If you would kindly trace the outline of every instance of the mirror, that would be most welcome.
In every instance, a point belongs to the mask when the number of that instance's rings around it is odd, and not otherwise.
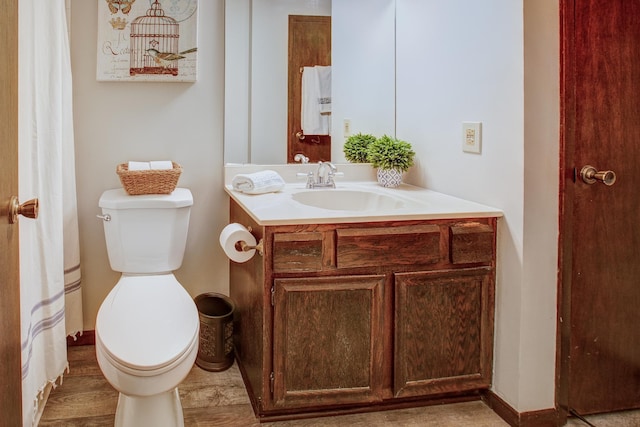
[[[351,133],[369,133],[379,136],[384,134],[395,135],[395,0],[225,0],[225,88],[224,163],[286,164],[287,152],[287,95],[288,15],[332,15],[332,116],[331,120],[332,162],[344,162],[342,147],[345,137],[345,122],[349,121]],[[300,143],[300,152],[304,153],[305,143]]]

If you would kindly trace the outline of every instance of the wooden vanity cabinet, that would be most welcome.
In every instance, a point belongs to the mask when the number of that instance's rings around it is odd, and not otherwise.
[[[237,307],[234,335],[236,358],[257,416],[264,420],[301,417],[320,414],[423,405],[431,400],[442,402],[448,399],[477,398],[478,391],[491,385],[493,337],[496,218],[397,221],[356,223],[260,226],[231,199],[231,221],[251,226],[253,234],[264,242],[264,254],[242,264],[230,263],[230,295]]]

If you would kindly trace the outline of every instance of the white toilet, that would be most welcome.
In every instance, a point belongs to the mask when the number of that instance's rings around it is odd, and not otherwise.
[[[197,356],[199,331],[199,317],[195,302],[171,272],[181,266],[185,248],[190,212],[194,200],[189,189],[177,188],[169,195],[128,195],[123,189],[105,190],[99,201],[102,212],[106,242],[111,268],[123,274],[102,303],[97,315],[95,331],[97,361],[106,379],[120,393],[115,418],[115,426],[130,427],[146,426],[163,427],[181,427],[185,424],[177,387],[189,373]]]

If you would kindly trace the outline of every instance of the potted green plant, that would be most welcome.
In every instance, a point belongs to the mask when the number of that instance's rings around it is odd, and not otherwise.
[[[349,136],[345,142],[343,148],[346,160],[352,163],[367,163],[367,151],[370,144],[376,141],[376,137],[370,134],[365,134],[359,133],[354,135]]]
[[[371,163],[373,167],[378,168],[377,174],[378,182],[385,187],[396,187],[400,185],[402,181],[402,174],[408,170],[414,163],[413,161],[415,154],[410,143],[387,135],[384,135],[368,145],[367,154],[367,160]]]

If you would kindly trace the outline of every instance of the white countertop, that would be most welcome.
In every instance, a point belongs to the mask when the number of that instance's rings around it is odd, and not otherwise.
[[[256,195],[250,195],[234,191],[228,181],[225,190],[232,199],[245,209],[258,224],[262,226],[304,224],[340,223],[370,222],[404,220],[420,220],[498,217],[503,216],[503,212],[495,208],[411,185],[404,184],[396,188],[385,188],[372,181],[340,181],[336,180],[336,189],[306,189],[304,182],[293,183],[288,182],[281,192]],[[374,193],[387,200],[391,197],[399,202],[392,208],[353,210],[342,210],[313,207],[294,200],[294,194],[302,192],[347,192],[352,191]],[[337,199],[341,195],[332,193],[324,195],[330,197],[335,194]]]

